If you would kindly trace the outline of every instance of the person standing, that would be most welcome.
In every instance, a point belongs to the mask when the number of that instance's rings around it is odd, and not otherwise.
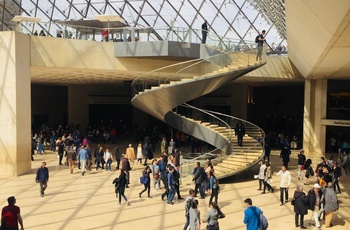
[[[47,183],[49,179],[49,171],[47,167],[46,166],[46,162],[42,162],[42,163],[41,167],[39,167],[36,173],[36,180],[35,178],[36,183],[39,183],[40,187],[40,196],[43,197],[44,197],[44,191],[45,191],[47,187]]]
[[[121,168],[119,177],[118,181],[118,185],[117,188],[119,196],[119,200],[118,205],[121,205],[121,196],[126,201],[126,205],[129,206],[130,206],[130,202],[128,202],[128,200],[124,193],[125,193],[125,188],[127,188],[127,180],[126,176],[127,176],[123,169],[122,170]]]
[[[266,141],[265,140],[264,155],[264,161],[270,162],[270,158],[271,148],[270,144]]]
[[[244,204],[245,203],[247,207],[245,211],[244,212],[244,219],[243,221],[245,225],[246,223],[246,230],[258,230],[259,228],[259,219],[261,212],[261,210],[255,206],[252,205],[252,200],[249,198],[248,198],[244,200]]]
[[[64,152],[64,144],[62,140],[61,141],[61,137],[59,137],[56,141],[57,150],[59,159],[59,165],[62,165],[62,160]]]
[[[284,164],[287,168],[290,161],[290,156],[291,152],[289,143],[287,139],[285,139],[283,144],[282,145],[280,156],[281,159],[282,157],[283,166]]]
[[[126,174],[127,182],[125,187],[127,188],[130,186],[128,186],[130,183],[130,175],[129,171],[131,170],[130,164],[128,158],[129,157],[125,154],[123,159],[122,162],[122,169],[125,173]]]
[[[289,171],[288,171],[286,166],[284,164],[281,168],[281,169],[276,175],[276,176],[280,176],[280,205],[282,206],[286,201],[287,203],[288,201],[288,191],[290,186],[291,180],[291,175]],[[285,197],[285,201],[284,203],[284,195]]]
[[[201,27],[202,31],[202,44],[205,44],[206,42],[208,31],[208,27],[207,20],[205,20]]]
[[[81,149],[79,150],[77,159],[79,160],[81,164],[82,176],[86,175],[85,174],[85,171],[86,165],[88,158],[88,154],[85,148],[87,147],[83,145]]]
[[[143,153],[142,152],[142,145],[140,142],[137,147],[137,151],[136,155],[137,159],[137,164],[142,164]]]
[[[263,47],[265,39],[265,35],[266,31],[264,30],[263,29],[260,35],[259,33],[257,40],[256,38],[257,46],[257,50],[258,48],[257,52],[256,61],[260,61],[262,60],[261,56],[262,56]]]
[[[106,150],[104,153],[104,160],[106,163],[106,171],[111,171],[111,164],[113,160],[113,158],[112,154],[107,147]]]
[[[306,227],[304,225],[304,215],[307,215],[307,208],[308,198],[303,191],[303,187],[300,185],[298,185],[294,194],[293,201],[292,205],[294,205],[295,219],[295,226],[297,227],[301,226],[299,227],[302,229],[306,229]],[[300,217],[300,226],[299,224],[299,215]]]
[[[338,200],[335,191],[333,190],[333,186],[332,182],[329,182],[327,186],[328,187],[324,189],[324,199],[325,203],[324,207],[325,215],[325,227],[328,228],[333,226],[331,222],[335,211],[338,210]]]
[[[197,195],[198,190],[199,190],[201,198],[204,199],[205,197],[204,188],[203,190],[202,183],[206,180],[207,176],[207,175],[204,170],[203,167],[200,166],[200,162],[197,162],[195,167],[194,170],[195,172],[192,180],[195,181],[195,198]]]
[[[118,146],[116,146],[115,150],[115,154],[116,164],[117,162],[116,170],[120,170],[119,169],[121,158],[121,153]]]
[[[135,154],[134,149],[130,143],[128,147],[126,150],[127,159],[129,160],[131,167],[133,167],[135,158]]]
[[[142,151],[145,158],[144,165],[145,166],[147,166],[147,161],[149,157],[149,150],[150,152],[148,142],[145,142],[143,146],[142,147]]]
[[[302,149],[298,155],[298,179],[299,181],[302,176],[300,175],[304,172],[302,172],[302,168],[306,160],[306,158],[304,154],[304,150],[303,151]]]
[[[242,122],[243,121],[239,121],[236,125],[235,129],[235,133],[237,137],[238,145],[239,146],[241,146],[242,148],[243,138],[244,134],[245,136],[245,127]]]
[[[167,145],[166,138],[162,138],[161,145],[161,152],[163,155],[164,151],[166,154],[167,150]]]
[[[8,197],[7,202],[8,200],[8,206],[3,207],[1,215],[2,219],[1,220],[1,225],[4,221],[5,222],[7,221],[3,219],[7,214],[8,212],[12,213],[12,215],[14,219],[14,223],[7,223],[6,229],[15,230],[19,230],[18,225],[18,224],[22,227],[19,229],[23,230],[24,229],[23,224],[23,220],[20,213],[20,209],[19,207],[14,204],[16,204],[16,200],[14,196],[10,196],[12,197]],[[1,229],[3,229],[3,226],[1,226]],[[13,226],[8,226],[11,225]]]
[[[67,153],[67,161],[69,166],[70,174],[72,174],[74,169],[76,158],[76,152],[74,151],[74,147],[73,145],[71,146],[70,147]]]
[[[149,178],[148,179],[148,180],[146,184],[144,184],[144,188],[139,194],[139,198],[141,198],[142,193],[146,191],[148,192],[148,198],[153,198],[150,195],[150,186],[151,180],[150,175],[152,172],[151,168],[148,166],[146,166],[142,173],[143,177]]]
[[[333,181],[334,191],[336,191],[336,187],[338,189],[338,193],[341,193],[339,184],[340,176],[342,175],[341,172],[341,168],[339,167],[337,162],[335,161],[333,164],[332,173],[333,177]]]

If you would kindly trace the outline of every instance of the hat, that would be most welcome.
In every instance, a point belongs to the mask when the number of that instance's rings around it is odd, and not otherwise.
[[[304,152],[303,148],[302,150],[301,148],[300,153]]]
[[[321,188],[321,186],[317,183],[315,183],[314,186],[314,188]]]

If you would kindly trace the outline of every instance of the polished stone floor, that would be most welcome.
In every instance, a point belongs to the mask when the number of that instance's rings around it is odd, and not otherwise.
[[[137,194],[144,188],[139,182],[142,166],[135,165],[131,173],[131,184],[125,193],[131,203],[131,207],[123,204],[118,207],[112,182],[118,173],[115,169],[115,161],[113,171],[95,170],[89,171],[83,177],[77,167],[71,175],[66,165],[59,166],[57,155],[51,152],[43,155],[35,155],[31,173],[11,179],[0,179],[0,198],[2,206],[6,205],[6,197],[14,195],[17,200],[17,204],[21,209],[25,229],[72,229],[76,230],[85,229],[128,229],[163,230],[168,229],[180,230],[185,222],[184,211],[184,200],[175,200],[175,205],[169,205],[160,199],[161,191],[151,191],[152,200],[145,193],[141,199]],[[269,221],[269,229],[275,230],[284,229],[295,229],[293,206],[288,203],[283,206],[279,205],[279,193],[277,189],[274,193],[261,194],[261,191],[257,191],[258,181],[253,179],[253,175],[258,173],[258,165],[242,175],[221,181],[221,191],[219,195],[219,204],[227,217],[220,220],[220,229],[226,230],[235,229],[245,229],[243,222],[243,212],[245,208],[243,201],[247,196],[253,200],[253,204],[261,208]],[[350,229],[350,202],[349,197],[350,181],[349,176],[342,176],[341,181],[342,193],[338,195],[340,202],[340,208],[333,221],[334,227],[331,229]],[[50,171],[50,178],[46,192],[45,197],[39,197],[39,185],[34,182],[35,172],[40,165],[45,160]],[[299,182],[296,178],[296,162],[297,150],[292,155],[290,170],[293,176],[289,197],[293,197],[295,186]],[[199,209],[203,219],[208,210],[207,205],[209,198],[199,200]],[[185,179],[181,186],[182,196],[186,197],[189,189],[195,186]],[[273,165],[281,165],[277,150],[271,154]],[[308,225],[311,214],[310,212],[305,218],[305,225],[310,229],[317,229]],[[273,186],[278,188],[279,179],[275,176]],[[305,187],[305,191],[309,190],[312,186],[310,181],[310,185]],[[205,229],[204,223],[200,229]],[[273,167],[276,171],[279,166]]]

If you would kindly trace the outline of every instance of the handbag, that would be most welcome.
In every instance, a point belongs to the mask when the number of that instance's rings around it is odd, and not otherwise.
[[[147,184],[149,180],[149,178],[144,176],[141,176],[140,179],[140,183],[143,184]]]

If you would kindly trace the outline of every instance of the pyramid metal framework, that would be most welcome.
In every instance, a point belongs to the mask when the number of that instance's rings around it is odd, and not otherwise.
[[[38,17],[43,20],[38,24],[24,23],[22,28],[24,33],[32,34],[36,30],[42,30],[50,36],[56,36],[57,30],[67,29],[56,22],[59,20],[69,20],[92,19],[94,15],[104,14],[117,15],[123,18],[128,26],[149,27],[184,27],[196,30],[200,29],[203,22],[207,19],[209,26],[209,33],[232,39],[245,40],[254,40],[259,31],[263,30],[267,30],[267,43],[270,47],[286,43],[285,21],[284,10],[284,0],[0,0],[0,30],[14,30],[15,24],[10,20],[16,15]]]

